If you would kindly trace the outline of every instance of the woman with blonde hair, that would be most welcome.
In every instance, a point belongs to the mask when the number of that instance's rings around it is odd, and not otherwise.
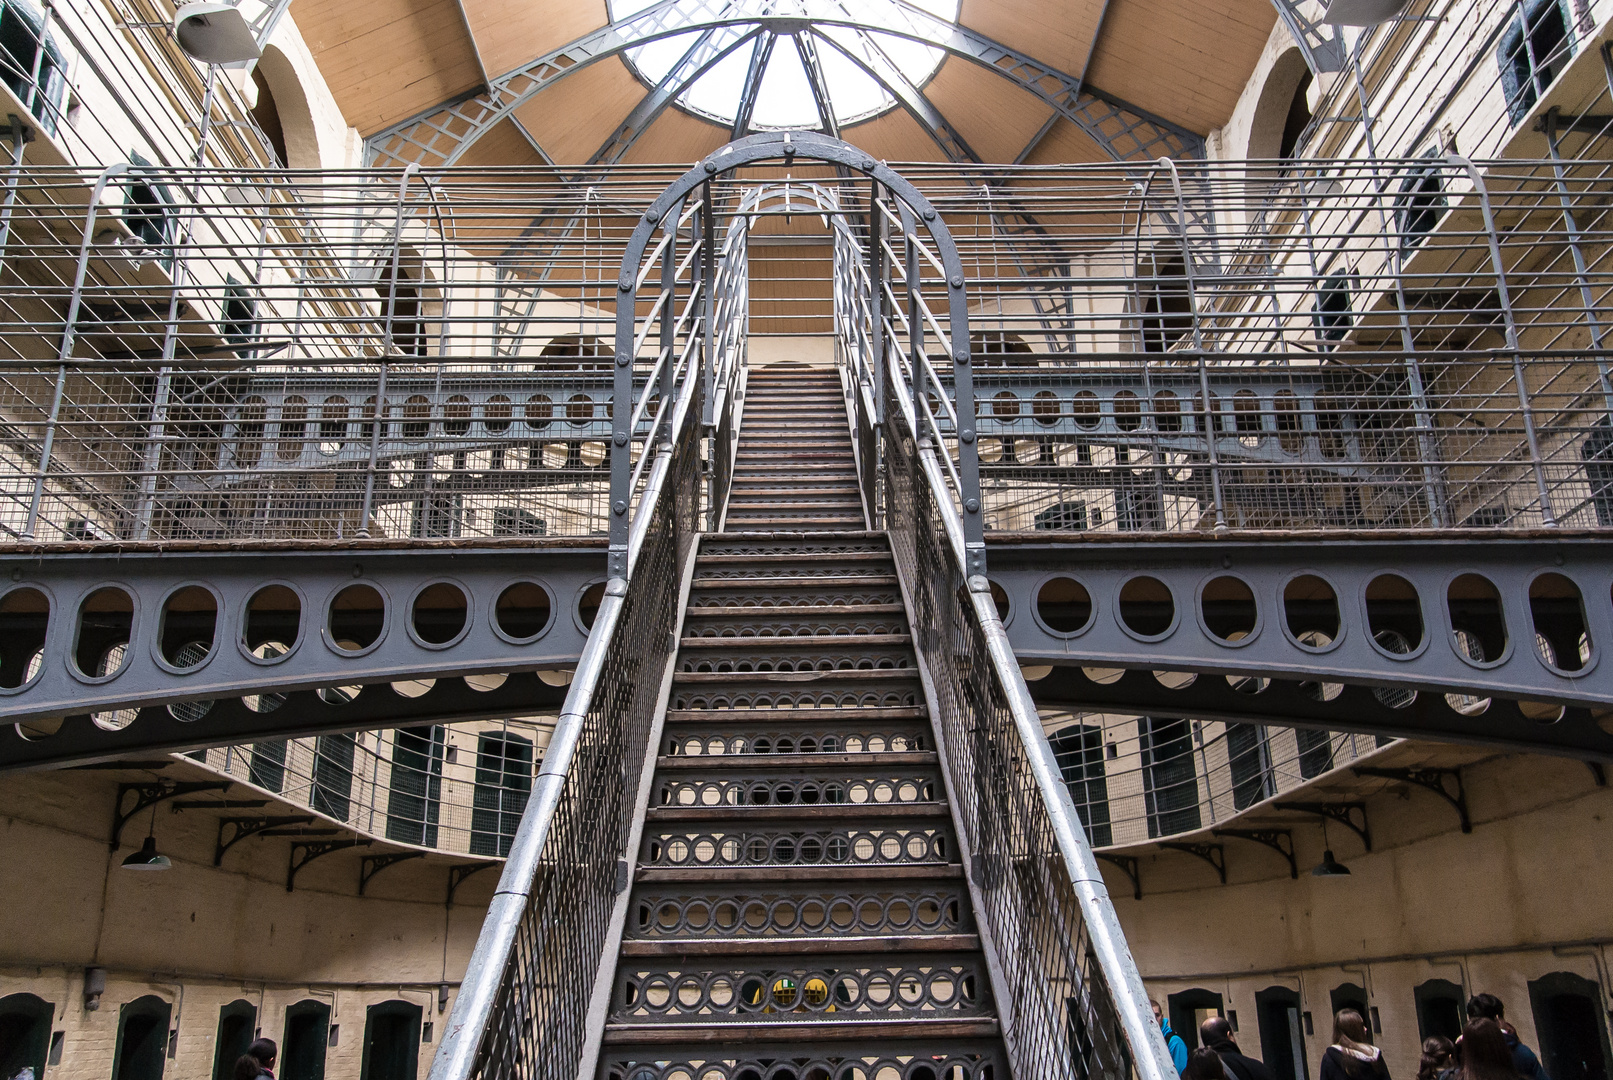
[[[1320,1069],[1320,1080],[1391,1080],[1380,1049],[1371,1044],[1366,1024],[1360,1013],[1353,1009],[1343,1009],[1336,1014],[1334,1022],[1333,1042],[1324,1053]]]

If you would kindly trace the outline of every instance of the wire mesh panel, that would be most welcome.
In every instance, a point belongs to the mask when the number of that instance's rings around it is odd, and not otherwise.
[[[904,432],[886,439],[887,520],[897,561],[910,588],[916,643],[929,668],[939,711],[934,720],[945,748],[955,812],[972,851],[977,920],[987,925],[1010,992],[1012,1017],[1004,1029],[1016,1074],[1052,1077],[1130,1077],[1132,1056],[1117,1016],[1108,982],[1093,950],[1088,928],[1008,705],[1007,695],[985,641],[910,434]]]

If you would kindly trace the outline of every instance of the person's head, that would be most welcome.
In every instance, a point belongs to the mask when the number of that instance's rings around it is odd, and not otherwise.
[[[1365,1022],[1361,1014],[1353,1009],[1346,1008],[1338,1011],[1334,1017],[1333,1043],[1346,1048],[1370,1045],[1370,1036]]]
[[[1514,1065],[1512,1054],[1499,1023],[1494,1019],[1482,1017],[1468,1020],[1459,1044],[1460,1074],[1463,1080],[1518,1080],[1518,1074]]]
[[[1190,1051],[1187,1065],[1182,1075],[1183,1080],[1227,1080],[1225,1071],[1219,1056],[1212,1048],[1202,1046]]]
[[[1466,1007],[1466,1014],[1469,1019],[1490,1019],[1498,1023],[1504,1020],[1504,1006],[1501,1000],[1493,994],[1485,993],[1479,993],[1470,998]]]
[[[273,1040],[266,1038],[257,1038],[248,1047],[247,1054],[258,1061],[265,1067],[272,1068],[277,1058],[277,1045]]]
[[[1211,1016],[1202,1022],[1199,1029],[1201,1042],[1208,1047],[1226,1043],[1236,1043],[1229,1020],[1223,1016]]]
[[[1418,1074],[1419,1080],[1431,1080],[1442,1071],[1451,1066],[1454,1044],[1445,1036],[1433,1035],[1423,1041]]]
[[[1163,1023],[1163,1015],[1161,1007],[1157,1001],[1151,1000],[1150,1004],[1156,1023]]]

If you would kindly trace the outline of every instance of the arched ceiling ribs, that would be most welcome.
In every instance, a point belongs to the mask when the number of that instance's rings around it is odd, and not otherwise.
[[[1340,27],[1320,23],[1319,0],[1272,0],[1278,16],[1298,45],[1312,74],[1343,70],[1346,58],[1346,51]]]
[[[817,49],[815,35],[809,32],[792,35],[796,48],[811,87],[822,131],[833,138],[840,138],[839,124],[835,115],[826,79],[822,70],[820,57]]]
[[[730,141],[737,140],[748,134],[764,75],[777,39],[777,33],[767,33],[753,50],[742,92],[730,133]]]
[[[714,29],[703,32],[696,42],[656,85],[646,94],[588,162],[589,166],[617,163],[661,113],[687,88],[728,55],[756,41],[765,32],[759,27],[724,45],[722,33]]]
[[[593,63],[655,40],[729,26],[763,26],[777,33],[795,34],[809,26],[863,27],[929,45],[984,68],[1031,93],[1079,127],[1115,160],[1151,160],[1161,156],[1203,157],[1204,137],[1106,94],[1077,78],[972,31],[897,0],[846,0],[829,13],[811,11],[807,0],[663,0],[638,14],[594,32],[495,79],[485,91],[445,104],[372,136],[366,143],[366,163],[379,166],[399,166],[413,162],[428,166],[454,165],[468,148],[549,85]]]
[[[822,35],[821,40],[844,56],[878,83],[920,124],[952,163],[979,163],[982,159],[944,116],[905,75],[868,33],[859,29],[854,36],[858,47],[854,49],[832,36]]]

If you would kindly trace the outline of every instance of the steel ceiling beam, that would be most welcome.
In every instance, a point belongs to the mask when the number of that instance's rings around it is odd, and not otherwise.
[[[755,42],[764,32],[760,27],[724,45],[721,32],[715,29],[704,32],[697,41],[654,87],[646,94],[588,162],[590,166],[617,163],[667,107],[690,86],[701,78],[718,63],[747,44]]]
[[[840,138],[839,125],[817,48],[815,35],[809,32],[792,35],[797,51],[808,77],[823,132],[833,138]]]
[[[749,132],[762,80],[777,40],[777,34],[770,32],[764,35],[753,50],[741,96],[730,131],[730,141],[741,139]]]
[[[979,163],[983,160],[944,116],[905,75],[889,56],[867,32],[859,29],[855,34],[861,54],[831,35],[820,35],[822,40],[875,80],[922,127],[952,163]]]
[[[1039,98],[1086,132],[1116,160],[1149,160],[1162,156],[1188,157],[1203,156],[1204,137],[1093,88],[1079,79],[991,39],[898,0],[849,0],[831,14],[814,13],[806,0],[663,0],[638,14],[592,33],[495,79],[487,91],[448,102],[372,136],[366,143],[366,163],[382,166],[454,164],[476,142],[548,86],[593,63],[656,40],[726,26],[765,26],[777,33],[797,33],[806,28],[835,26],[874,30],[932,46],[983,67]]]

